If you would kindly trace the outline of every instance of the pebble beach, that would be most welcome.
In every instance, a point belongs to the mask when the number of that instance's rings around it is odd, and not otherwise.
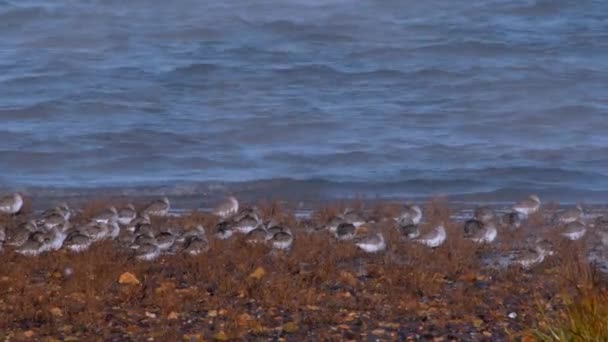
[[[229,340],[233,339],[294,340],[310,339],[433,340],[499,340],[534,336],[541,326],[554,319],[583,286],[604,286],[604,232],[608,222],[597,207],[561,207],[554,203],[540,204],[524,216],[517,211],[529,198],[504,208],[476,207],[469,210],[455,210],[446,199],[432,199],[423,203],[343,201],[324,205],[303,215],[288,203],[275,202],[240,203],[236,197],[227,197],[208,210],[177,211],[171,208],[170,199],[93,201],[74,208],[67,202],[41,211],[27,211],[36,198],[23,197],[24,206],[17,213],[4,213],[0,220],[3,242],[0,282],[5,290],[0,297],[1,336],[15,341],[24,338],[67,340],[98,338],[105,340]],[[579,222],[585,230],[582,236],[567,234],[580,225],[571,222]],[[446,236],[438,240],[440,226]]]

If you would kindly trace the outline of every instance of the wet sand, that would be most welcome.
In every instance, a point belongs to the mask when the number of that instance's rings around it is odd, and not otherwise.
[[[394,203],[341,202],[323,205],[310,212],[309,218],[296,219],[297,205],[272,202],[256,202],[265,218],[275,218],[292,228],[296,240],[290,252],[275,252],[265,245],[248,245],[241,235],[225,241],[210,238],[209,252],[196,256],[164,255],[153,261],[137,261],[130,250],[118,247],[115,241],[96,242],[88,251],[76,254],[61,250],[27,258],[5,245],[0,266],[0,338],[57,340],[226,340],[230,339],[345,340],[429,340],[440,337],[450,340],[503,340],[531,335],[542,325],[561,314],[568,300],[580,295],[581,288],[605,286],[604,274],[596,272],[586,257],[597,239],[591,231],[580,241],[563,240],[547,226],[547,213],[533,216],[517,231],[500,231],[497,244],[477,245],[462,237],[462,217],[467,216],[468,208],[455,208],[445,201],[435,200],[424,205],[425,230],[439,220],[447,220],[448,241],[442,246],[433,250],[412,242],[400,235],[390,222],[380,219],[393,215],[397,207]],[[367,254],[357,249],[352,242],[338,242],[321,227],[346,205],[363,209],[367,216],[378,222],[368,227],[385,233],[388,247],[383,253]],[[507,253],[531,233],[540,233],[554,242],[556,254],[529,271],[519,267],[491,268],[483,261],[490,255]],[[179,225],[189,229],[201,223],[210,234],[218,219],[200,211],[179,211],[180,215],[153,219],[153,226]],[[73,222],[83,222],[108,205],[107,199],[84,202]],[[1,216],[0,224],[11,226],[34,215],[31,201],[18,217]],[[546,228],[541,232],[534,232],[541,226]],[[555,209],[548,205],[547,212]]]

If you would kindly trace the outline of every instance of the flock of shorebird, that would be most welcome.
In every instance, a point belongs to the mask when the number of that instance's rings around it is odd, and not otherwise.
[[[15,220],[7,227],[0,226],[0,251],[4,244],[14,247],[16,252],[28,256],[35,256],[48,251],[63,249],[76,253],[84,251],[96,242],[111,239],[132,250],[138,260],[152,260],[163,254],[173,254],[182,251],[193,256],[210,250],[205,227],[199,226],[188,230],[182,227],[156,227],[151,224],[151,217],[160,217],[168,215],[171,202],[166,197],[151,202],[138,212],[133,205],[129,204],[119,209],[110,207],[96,214],[87,223],[76,225],[71,223],[72,210],[64,204],[46,211],[29,220]],[[294,234],[290,228],[273,219],[264,221],[260,212],[256,207],[240,208],[238,200],[231,195],[211,212],[220,219],[213,231],[213,236],[217,239],[227,240],[237,234],[242,234],[248,244],[268,244],[274,250],[289,250],[294,242]],[[537,195],[532,195],[515,205],[502,216],[489,207],[478,207],[471,218],[464,222],[462,235],[474,243],[489,244],[496,240],[500,229],[517,229],[532,215],[539,212],[542,203]],[[340,241],[351,241],[362,251],[373,253],[384,251],[387,247],[384,232],[367,228],[375,222],[365,219],[363,214],[351,209],[347,209],[334,217],[322,227]],[[404,205],[396,217],[386,218],[404,237],[416,243],[435,249],[444,244],[448,236],[445,226],[446,222],[440,222],[424,234],[420,230],[423,212],[418,205]],[[559,212],[552,223],[560,230],[560,235],[569,240],[578,240],[585,235],[589,227],[594,227],[603,244],[608,245],[608,219],[600,218],[590,225],[581,206],[576,207]],[[530,244],[512,253],[510,262],[528,268],[541,262],[548,256],[553,254],[551,243],[547,239],[536,238]],[[18,219],[24,200],[18,192],[0,199],[0,214],[11,215]]]

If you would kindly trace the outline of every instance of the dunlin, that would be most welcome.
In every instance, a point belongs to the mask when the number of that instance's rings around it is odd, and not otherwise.
[[[421,208],[417,205],[406,205],[399,215],[395,220],[402,225],[408,225],[410,224],[417,225],[421,222],[422,216],[422,212]]]
[[[151,225],[151,220],[148,214],[144,213],[142,213],[142,214],[134,219],[128,224],[127,224],[125,229],[128,231],[134,232],[140,225]]]
[[[118,237],[118,242],[123,246],[130,246],[134,241],[136,236],[133,232],[126,230],[121,230],[121,231]]]
[[[115,207],[114,208],[113,206],[106,209],[95,216],[93,217],[91,221],[93,221],[97,223],[106,224],[110,222],[111,221],[117,221],[118,219],[118,213]]]
[[[480,220],[476,219],[470,219],[464,222],[464,231],[465,237],[470,237],[482,231],[484,225]]]
[[[275,234],[274,235],[271,239],[272,247],[275,249],[282,250],[286,250],[290,249],[293,243],[293,235],[285,231],[283,231]]]
[[[496,226],[492,222],[488,222],[481,227],[481,229],[472,232],[466,237],[477,243],[492,243],[496,239],[498,230],[497,232]]]
[[[6,240],[6,227],[2,225],[0,225],[0,245],[4,244],[4,243]]]
[[[144,261],[150,261],[155,259],[159,256],[161,251],[160,251],[159,247],[154,244],[147,243],[140,246],[136,249],[135,254],[136,259]]]
[[[239,232],[243,234],[247,234],[257,228],[261,223],[261,221],[256,213],[251,213],[240,218],[233,223],[233,228]]]
[[[27,256],[35,256],[41,253],[40,250],[43,244],[42,242],[35,239],[28,239],[19,247],[16,250],[17,253]]]
[[[523,218],[523,215],[517,212],[510,212],[505,214],[502,218],[502,224],[506,227],[511,230],[515,230],[521,227]]]
[[[562,236],[570,240],[578,240],[584,236],[587,230],[585,224],[579,221],[574,221],[568,223],[563,227],[561,232],[560,233]]]
[[[223,219],[228,218],[238,213],[239,208],[239,202],[234,196],[230,196],[213,209],[213,214]]]
[[[424,235],[414,240],[415,241],[429,247],[434,248],[441,246],[445,241],[447,237],[446,231],[442,223],[435,228],[431,231]]]
[[[170,249],[175,242],[176,240],[176,236],[169,232],[160,232],[160,233],[156,235],[155,240],[156,238],[156,244],[159,248],[162,251]]]
[[[260,243],[264,243],[272,237],[264,227],[258,227],[248,233],[245,240],[247,243],[251,243],[255,244]]]
[[[92,240],[87,236],[83,234],[78,231],[73,231],[69,233],[64,242],[63,246],[69,250],[78,253],[86,250],[92,245]]]
[[[216,231],[215,236],[219,239],[224,240],[230,238],[234,234],[234,230],[230,223],[225,221],[221,221],[216,227]]]
[[[120,227],[117,220],[112,219],[111,221],[106,224],[108,227],[108,237],[113,240],[117,238],[120,234]]]
[[[69,221],[71,217],[72,213],[71,209],[69,207],[66,203],[63,203],[56,207],[55,210],[58,213],[63,216],[65,221]]]
[[[157,245],[157,241],[155,237],[152,233],[141,233],[143,234],[136,235],[136,236],[133,242],[130,247],[132,249],[137,249],[144,245],[148,244]]]
[[[190,236],[187,240],[186,239],[184,252],[190,255],[198,255],[207,252],[209,249],[209,244],[206,238],[202,238],[194,236]]]
[[[420,231],[418,226],[413,224],[409,224],[403,225],[399,224],[398,227],[399,231],[410,239],[414,239],[420,236]]]
[[[518,251],[516,251],[513,255],[514,260],[513,263],[521,266],[526,269],[528,269],[534,266],[543,262],[547,256],[553,255],[552,246],[550,242],[546,240],[538,239],[534,247]]]
[[[38,230],[37,225],[36,227],[35,221],[31,220],[9,230],[7,238],[5,243],[8,245],[18,247],[24,244],[28,239],[32,233]]]
[[[66,235],[61,229],[55,228],[45,233],[44,242],[40,249],[41,252],[59,250],[63,245]]]
[[[474,218],[479,221],[484,223],[492,221],[496,218],[496,216],[494,212],[491,208],[483,206],[476,208],[476,209],[474,213]]]
[[[272,219],[265,224],[266,228],[267,231],[271,239],[276,233],[282,232],[286,232],[290,234],[292,234],[291,233],[290,229],[280,224],[276,220]]]
[[[567,224],[582,220],[584,215],[582,207],[579,203],[575,208],[570,208],[565,210],[557,215],[557,219],[558,223],[565,224]]]
[[[199,224],[194,228],[186,231],[182,234],[181,238],[196,237],[201,238],[205,238],[206,240],[206,231],[204,227],[203,226]]]
[[[521,201],[514,205],[512,209],[516,212],[522,215],[525,219],[530,215],[535,213],[539,210],[541,203],[540,198],[536,195],[530,195],[529,197]]]
[[[9,215],[14,215],[20,212],[22,208],[23,204],[23,200],[22,196],[18,193],[13,193],[13,194],[0,198],[0,213],[11,214]]]
[[[37,226],[39,226],[43,227],[47,230],[50,230],[58,227],[66,222],[65,217],[61,214],[57,212],[51,212],[40,219],[36,222]]]
[[[330,233],[335,234],[338,226],[343,223],[345,223],[345,220],[340,216],[336,216],[338,217],[333,217],[330,221],[325,227]]]
[[[132,221],[136,219],[137,215],[135,208],[132,204],[127,204],[127,205],[120,209],[117,214],[118,218],[118,223],[124,226],[130,225]]]
[[[596,229],[596,233],[600,238],[601,244],[604,246],[608,246],[608,229],[604,229],[606,228],[602,229]]]
[[[335,236],[338,240],[345,241],[354,239],[356,231],[356,227],[351,223],[342,223],[337,227],[336,231]]]
[[[364,219],[363,219],[361,215],[352,209],[346,208],[342,216],[343,220],[355,226],[355,227],[359,227],[366,223]]]
[[[88,236],[93,242],[99,241],[105,238],[109,235],[109,231],[108,226],[100,223],[91,222],[91,223],[85,225],[78,228],[77,230],[84,235]]]
[[[370,253],[374,253],[382,251],[386,249],[386,245],[384,237],[381,233],[375,233],[359,240],[356,244],[357,247],[366,252]]]
[[[155,236],[157,232],[151,224],[144,224],[142,223],[137,226],[133,233],[136,235],[144,235]]]
[[[170,209],[170,201],[166,196],[161,199],[150,202],[143,210],[142,213],[151,216],[166,216]]]

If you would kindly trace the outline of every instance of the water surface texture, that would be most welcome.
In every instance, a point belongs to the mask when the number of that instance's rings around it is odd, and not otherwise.
[[[608,201],[608,1],[378,1],[148,1],[0,1],[0,188],[58,189],[168,186],[177,192],[200,187],[211,190],[214,184],[250,189],[279,189],[291,193],[313,189],[323,196],[426,196],[439,194],[490,199],[533,191],[559,199]]]

